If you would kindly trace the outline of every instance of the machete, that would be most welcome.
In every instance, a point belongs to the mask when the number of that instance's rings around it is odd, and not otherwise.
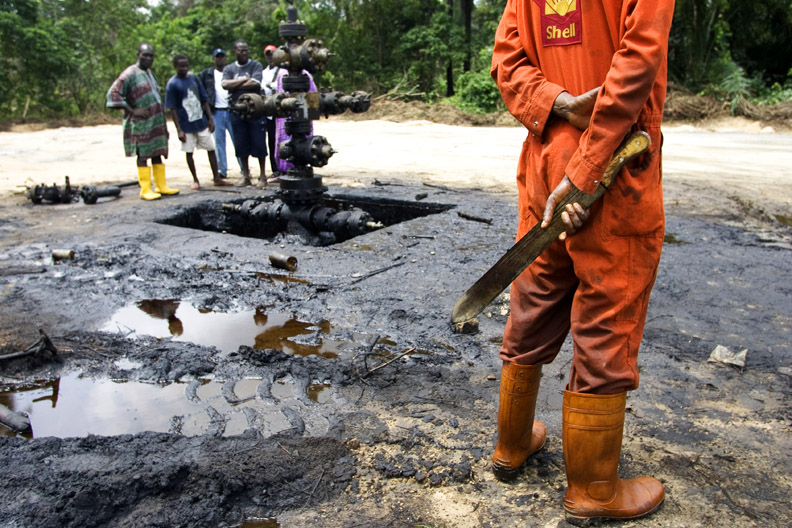
[[[626,163],[648,150],[652,139],[644,132],[635,132],[626,139],[618,149],[610,162],[600,183],[591,195],[574,188],[556,207],[550,224],[544,229],[538,223],[513,246],[472,286],[460,297],[453,310],[451,320],[454,324],[464,323],[474,318],[540,255],[564,230],[561,216],[567,204],[578,203],[586,210],[603,195]]]

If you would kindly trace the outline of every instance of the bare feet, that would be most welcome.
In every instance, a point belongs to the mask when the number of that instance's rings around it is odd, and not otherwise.
[[[217,180],[213,180],[213,185],[217,187],[227,186],[231,186],[235,185],[231,182],[223,179],[215,179]]]
[[[193,182],[191,186],[191,189],[195,191],[200,189],[200,184],[197,182]]]

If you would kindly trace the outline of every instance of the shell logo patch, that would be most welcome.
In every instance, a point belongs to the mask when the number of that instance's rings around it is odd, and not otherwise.
[[[542,41],[543,47],[570,45],[582,43],[582,15],[578,5],[582,0],[533,0],[540,6],[541,18]]]
[[[565,16],[570,11],[576,11],[576,0],[545,0],[545,15],[551,15],[556,14],[560,16]]]

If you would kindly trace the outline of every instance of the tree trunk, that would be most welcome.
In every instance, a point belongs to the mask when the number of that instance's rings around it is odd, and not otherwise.
[[[463,71],[467,72],[471,70],[472,58],[472,14],[474,7],[473,0],[461,0],[465,29],[465,39],[466,57],[463,66]]]

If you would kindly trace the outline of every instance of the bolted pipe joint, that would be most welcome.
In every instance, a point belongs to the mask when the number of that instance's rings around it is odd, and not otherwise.
[[[342,92],[336,91],[334,92],[325,92],[320,95],[320,105],[321,113],[326,116],[342,114],[348,109],[354,113],[361,113],[366,112],[369,108],[371,103],[370,94],[362,91],[355,91],[350,95],[346,95]]]
[[[325,46],[322,40],[316,39],[308,39],[297,45],[284,45],[274,51],[272,58],[274,64],[293,72],[300,72],[303,70],[313,73],[323,70],[334,55]]]
[[[351,210],[338,211],[326,220],[326,230],[344,238],[348,238],[363,234],[380,227],[367,212],[355,209]]]
[[[324,167],[328,162],[330,157],[336,152],[329,143],[324,136],[313,136],[309,138],[301,137],[294,137],[290,140],[279,144],[279,151],[280,157],[296,165],[311,165],[315,167]]]
[[[257,119],[263,116],[284,117],[290,117],[304,105],[304,102],[286,93],[279,93],[267,96],[263,96],[255,93],[247,93],[240,96],[236,104],[232,109],[236,113],[245,119]]]

